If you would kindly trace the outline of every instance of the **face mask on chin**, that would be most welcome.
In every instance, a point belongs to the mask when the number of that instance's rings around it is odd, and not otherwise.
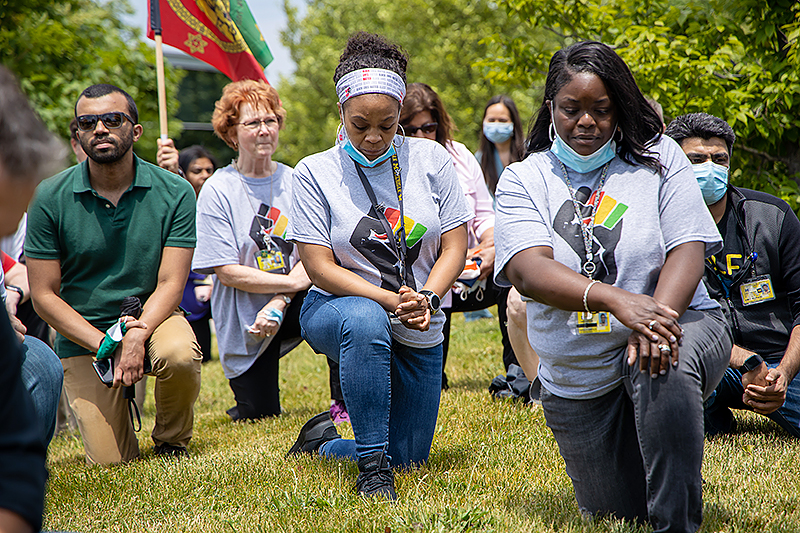
[[[550,149],[563,164],[572,169],[580,173],[587,173],[601,167],[613,159],[616,155],[616,144],[612,137],[601,147],[592,154],[584,156],[579,154],[563,140],[556,130],[555,138]]]
[[[704,200],[707,205],[712,205],[720,201],[726,193],[728,185],[728,168],[709,161],[699,164],[693,164],[692,168],[702,192]]]
[[[337,144],[347,153],[350,158],[360,165],[371,168],[376,166],[396,154],[394,140],[388,144],[390,145],[385,152],[374,159],[370,160],[354,146],[347,135],[343,117],[340,115],[342,125],[337,136]],[[400,136],[395,135],[395,139]],[[398,145],[403,143],[401,141]]]

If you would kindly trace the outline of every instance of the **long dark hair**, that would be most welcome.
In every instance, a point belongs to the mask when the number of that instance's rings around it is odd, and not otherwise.
[[[510,154],[510,163],[522,160],[525,154],[524,145],[524,137],[520,115],[513,99],[506,95],[496,95],[489,100],[484,110],[483,119],[485,120],[488,109],[491,106],[499,103],[504,105],[509,110],[513,125],[513,131],[511,139]],[[496,148],[493,142],[489,141],[485,136],[481,126],[479,150],[481,153],[481,165],[486,183],[492,194],[494,195],[499,178],[495,164],[495,154]]]
[[[657,171],[661,170],[660,162],[654,157],[646,155],[648,145],[655,139],[660,138],[663,123],[653,108],[646,100],[626,63],[607,45],[592,40],[573,44],[555,53],[551,59],[547,76],[543,101],[526,140],[526,155],[549,149],[552,143],[549,137],[549,131],[552,120],[548,102],[553,100],[564,85],[570,82],[577,73],[586,72],[593,74],[601,79],[616,108],[618,126],[624,136],[618,143],[620,157],[630,164],[639,164]]]
[[[214,169],[218,168],[218,165],[213,155],[202,145],[192,145],[179,151],[179,166],[184,173],[188,173],[189,166],[197,159],[206,158],[211,162]]]
[[[446,142],[452,139],[451,134],[455,127],[445,108],[443,103],[437,93],[428,85],[424,83],[412,83],[407,85],[407,93],[402,106],[400,117],[400,125],[408,125],[416,114],[426,111],[430,113],[433,120],[438,123],[436,134],[436,141],[446,148]]]

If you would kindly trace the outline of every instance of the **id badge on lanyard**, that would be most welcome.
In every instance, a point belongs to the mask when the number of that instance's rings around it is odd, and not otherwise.
[[[771,283],[771,279],[769,275],[763,275],[748,279],[740,285],[740,289],[743,305],[747,306],[775,299],[774,291]]]
[[[267,248],[258,251],[254,254],[259,270],[272,273],[285,273],[286,267],[286,263],[284,255],[278,246],[272,241],[268,235],[264,235],[264,242]]]
[[[611,333],[611,325],[609,312],[605,311],[593,312],[587,313],[584,311],[578,311],[576,325],[578,335],[595,334]]]

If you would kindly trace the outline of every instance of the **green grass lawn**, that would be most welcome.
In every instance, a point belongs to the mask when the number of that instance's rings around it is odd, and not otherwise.
[[[139,436],[143,459],[131,464],[108,467],[85,465],[80,439],[63,435],[54,439],[49,450],[50,481],[47,493],[45,529],[74,531],[167,532],[402,532],[533,531],[624,532],[640,530],[611,519],[592,523],[581,519],[564,466],[540,408],[492,401],[487,391],[488,382],[502,369],[497,323],[486,319],[468,323],[456,314],[447,371],[452,388],[443,393],[435,439],[427,466],[397,475],[397,504],[355,496],[353,487],[357,472],[355,463],[307,457],[285,459],[285,454],[305,420],[329,406],[327,364],[304,344],[281,361],[282,417],[248,424],[232,424],[224,411],[233,405],[233,397],[217,358],[203,367],[203,383],[197,406],[189,459],[172,460],[153,457],[150,435],[154,419],[151,378]],[[800,531],[800,462],[798,444],[765,418],[745,413],[739,416],[739,434],[707,441],[703,475],[705,510],[704,532]],[[345,423],[339,432],[352,435]]]

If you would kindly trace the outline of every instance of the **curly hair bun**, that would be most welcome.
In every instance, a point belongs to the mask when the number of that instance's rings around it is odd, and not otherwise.
[[[334,73],[333,82],[337,83],[342,76],[353,71],[366,68],[379,68],[392,71],[400,75],[406,82],[406,70],[409,56],[401,47],[389,41],[383,36],[360,31],[352,35],[349,39]]]

